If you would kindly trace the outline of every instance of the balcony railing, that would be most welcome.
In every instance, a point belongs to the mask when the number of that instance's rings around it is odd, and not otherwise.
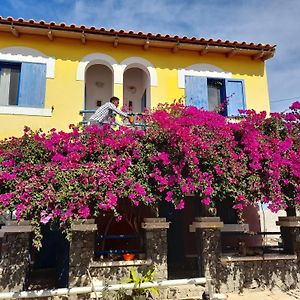
[[[133,122],[135,123],[131,124],[129,122],[125,122],[121,125],[123,125],[131,127],[140,127],[145,130],[147,127],[147,123],[141,120],[136,120],[136,117],[143,116],[146,114],[142,113],[128,113],[129,116],[133,116],[135,121]],[[95,110],[82,110],[78,113],[83,116],[83,121],[80,122],[80,124],[85,125],[89,125],[89,121],[88,120],[91,115],[97,111]],[[137,121],[142,121],[140,122]],[[117,123],[116,125],[118,125]]]

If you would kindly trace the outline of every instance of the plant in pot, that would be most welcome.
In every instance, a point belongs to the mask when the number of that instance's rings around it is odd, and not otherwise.
[[[124,254],[123,255],[123,259],[126,261],[130,261],[134,260],[135,256],[135,254],[131,253],[126,253]]]

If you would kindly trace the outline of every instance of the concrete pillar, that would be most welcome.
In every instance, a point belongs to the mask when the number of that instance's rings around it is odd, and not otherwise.
[[[31,243],[30,238],[30,234],[33,230],[32,226],[30,226],[29,221],[24,221],[19,223],[19,224],[15,221],[7,221],[5,225],[0,229],[0,233],[3,237],[2,238],[2,247],[0,265],[0,291],[3,292],[13,291],[17,292],[23,290],[26,281],[26,277],[29,271],[29,263],[30,247]]]
[[[298,258],[299,261],[300,259],[300,217],[298,216],[288,216],[286,217],[279,217],[279,221],[276,222],[276,225],[280,226],[280,228],[282,239],[284,249],[285,253],[290,254],[297,254]]]
[[[124,106],[123,95],[123,84],[118,83],[114,83],[114,87],[113,96],[115,96],[119,98],[120,100],[119,104],[119,108],[122,108],[123,104]]]
[[[85,220],[81,223],[76,223],[72,225],[72,237],[70,242],[69,267],[69,287],[90,285],[91,284],[87,274],[87,271],[91,262],[92,262],[94,257],[95,243],[95,234],[97,230],[97,226],[92,218],[88,220]]]
[[[221,222],[219,217],[197,217],[190,227],[190,232],[196,232],[197,251],[199,272],[199,276],[204,276],[207,278],[211,278],[213,283],[216,283],[218,272],[218,267],[220,263],[221,253],[221,233],[220,229],[225,225]]]
[[[145,236],[145,240],[146,258],[151,260],[155,268],[155,272],[156,274],[155,279],[157,280],[168,279],[167,253],[168,249],[167,240],[167,230],[169,227],[169,222],[166,222],[166,218],[145,218],[142,224],[142,228],[144,229]]]

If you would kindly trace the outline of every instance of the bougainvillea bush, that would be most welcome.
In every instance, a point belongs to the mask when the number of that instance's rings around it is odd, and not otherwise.
[[[17,220],[30,219],[35,229],[35,246],[40,247],[40,225],[56,220],[67,232],[73,221],[96,216],[104,212],[113,212],[117,219],[122,217],[121,204],[130,207],[142,205],[155,206],[161,201],[173,202],[175,209],[183,209],[186,201],[185,195],[192,193],[199,197],[199,204],[209,207],[214,207],[222,201],[230,201],[234,209],[241,211],[247,206],[260,201],[268,204],[273,211],[300,204],[300,160],[299,156],[300,144],[300,102],[295,102],[290,113],[266,115],[252,111],[244,111],[244,118],[237,122],[232,122],[216,112],[210,112],[192,107],[185,107],[180,104],[164,105],[145,116],[148,126],[146,130],[123,126],[116,129],[106,125],[101,127],[94,125],[83,127],[70,126],[70,131],[64,132],[53,129],[48,133],[40,131],[35,132],[25,127],[23,137],[17,138],[13,137],[0,142],[0,210],[2,214],[13,211]]]

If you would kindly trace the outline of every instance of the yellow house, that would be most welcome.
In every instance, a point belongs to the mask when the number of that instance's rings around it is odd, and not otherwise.
[[[21,134],[24,124],[34,129],[42,128],[46,130],[53,128],[67,130],[69,124],[75,124],[83,120],[79,112],[84,109],[95,109],[114,95],[121,99],[122,105],[135,112],[140,112],[146,107],[154,107],[163,102],[171,102],[175,99],[184,98],[187,104],[212,109],[224,101],[228,102],[226,112],[228,116],[237,114],[240,108],[270,111],[265,60],[274,56],[276,46],[242,42],[183,37],[137,32],[108,30],[101,28],[62,24],[51,22],[17,19],[0,17],[0,138]]]

